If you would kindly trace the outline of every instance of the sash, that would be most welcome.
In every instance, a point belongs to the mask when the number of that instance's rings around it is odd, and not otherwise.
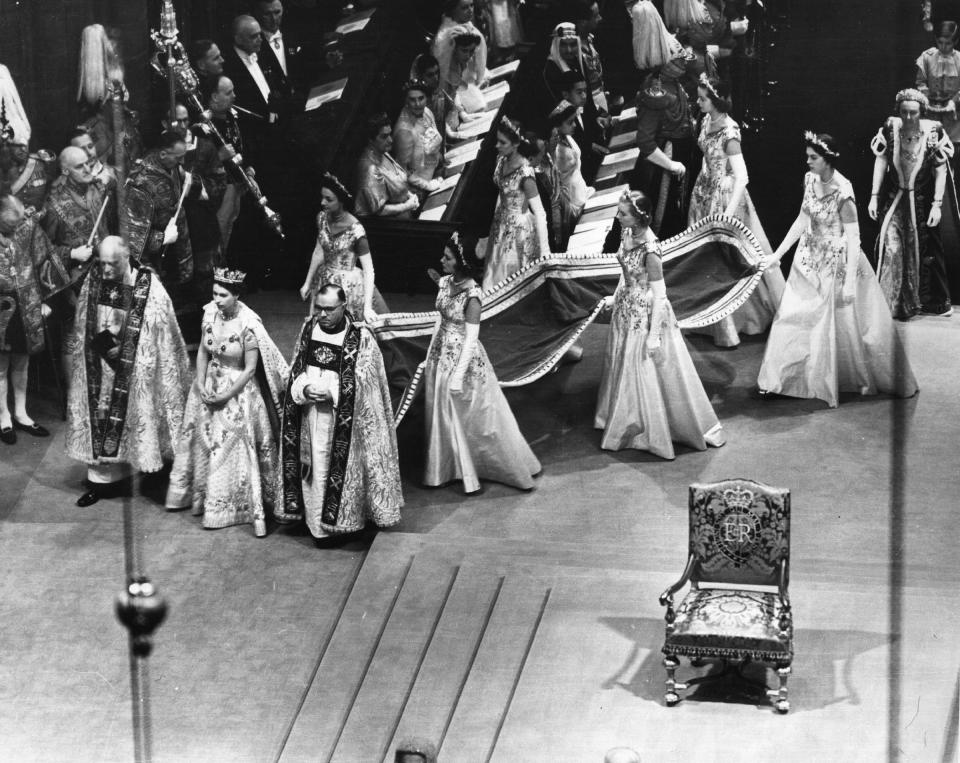
[[[18,194],[26,185],[28,180],[32,178],[38,160],[34,157],[29,157],[22,173],[11,186],[10,193],[14,195]]]
[[[86,366],[92,450],[94,459],[117,457],[126,421],[130,384],[151,283],[151,272],[145,268],[140,268],[129,296],[129,312],[119,339],[120,353],[112,386],[107,418],[101,419],[97,416],[102,382],[102,371],[99,358],[89,339],[98,332],[98,309],[103,281],[101,268],[91,268],[87,301],[85,362]],[[121,308],[121,298],[125,290],[117,289],[115,294],[109,292],[110,304]]]
[[[356,397],[356,367],[361,341],[361,328],[351,323],[344,338],[337,370],[339,374],[339,406],[335,412],[334,433],[321,518],[324,523],[335,526],[338,522],[345,476],[350,453]],[[316,322],[315,318],[305,322],[290,371],[283,403],[281,441],[282,462],[280,466],[283,479],[283,512],[290,517],[303,516],[303,501],[301,479],[300,446],[302,420],[300,406],[294,402],[291,390],[294,380],[304,373],[308,364],[312,332]]]

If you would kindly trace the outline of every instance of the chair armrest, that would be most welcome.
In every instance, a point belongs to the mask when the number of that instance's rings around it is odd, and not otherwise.
[[[780,563],[778,590],[779,597],[781,605],[781,612],[779,620],[780,635],[785,638],[792,627],[792,611],[788,592],[787,569],[787,561],[783,558]]]
[[[675,614],[673,608],[673,595],[685,585],[689,580],[692,574],[695,562],[695,557],[691,554],[688,558],[685,568],[680,578],[659,596],[659,603],[663,606],[667,607],[665,618],[668,623],[672,623],[675,618]]]

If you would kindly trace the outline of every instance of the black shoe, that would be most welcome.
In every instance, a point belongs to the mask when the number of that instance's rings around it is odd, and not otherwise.
[[[25,432],[36,437],[47,437],[51,434],[46,428],[34,422],[32,425],[26,425],[13,418],[12,421],[14,428]]]
[[[75,504],[80,507],[86,507],[94,504],[100,500],[101,494],[95,489],[90,489],[78,498]]]
[[[0,428],[0,441],[11,446],[17,442],[17,436],[13,427]]]

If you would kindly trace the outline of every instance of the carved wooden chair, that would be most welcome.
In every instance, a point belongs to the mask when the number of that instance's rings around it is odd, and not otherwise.
[[[788,713],[787,682],[793,655],[793,623],[788,593],[789,567],[790,491],[743,479],[732,479],[715,483],[690,485],[689,494],[689,556],[681,578],[660,595],[660,604],[666,607],[666,636],[662,650],[667,673],[665,701],[670,707],[680,701],[680,693],[693,685],[728,672],[695,678],[681,684],[674,676],[682,655],[696,665],[710,658],[736,664],[738,674],[751,661],[773,666],[779,677],[778,689],[763,688],[778,712]],[[690,589],[676,609],[673,597],[689,581]]]

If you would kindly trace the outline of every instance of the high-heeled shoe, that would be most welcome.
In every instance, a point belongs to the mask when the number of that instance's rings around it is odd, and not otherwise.
[[[13,426],[0,428],[0,441],[8,445],[14,445],[17,441],[17,436]]]

